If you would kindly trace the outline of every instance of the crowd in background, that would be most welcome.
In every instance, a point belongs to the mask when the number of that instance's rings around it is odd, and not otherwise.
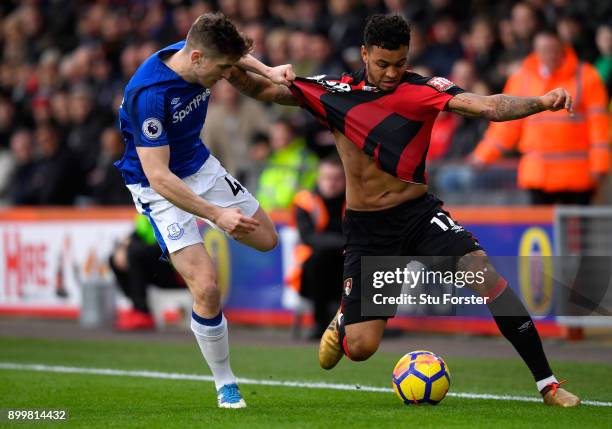
[[[113,162],[122,156],[123,142],[115,124],[125,85],[140,64],[155,51],[186,36],[192,22],[202,13],[220,10],[254,41],[253,55],[271,66],[292,63],[297,75],[337,74],[362,67],[359,51],[365,18],[372,13],[387,12],[404,14],[411,22],[410,68],[423,75],[448,77],[467,91],[485,95],[502,91],[505,81],[532,49],[531,41],[538,28],[553,27],[567,44],[573,46],[580,59],[595,65],[609,92],[612,87],[612,3],[595,0],[497,0],[327,0],[110,0],[88,1],[60,0],[1,1],[0,6],[0,201],[7,205],[131,204],[131,199]],[[300,109],[266,105],[239,95],[226,81],[215,85],[202,139],[221,162],[259,198],[265,208],[283,208],[292,198],[282,193],[314,185],[317,160],[334,151],[333,137]],[[486,121],[442,113],[434,129],[429,157],[434,171],[445,163],[462,162],[478,143],[487,127]],[[514,186],[513,181],[497,171],[496,182],[500,186]],[[433,185],[451,186],[443,180],[432,181]]]

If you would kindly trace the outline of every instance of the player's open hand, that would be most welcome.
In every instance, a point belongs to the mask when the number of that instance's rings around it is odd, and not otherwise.
[[[573,101],[571,95],[563,88],[557,88],[540,97],[543,104],[546,109],[552,111],[557,111],[562,109],[566,109],[573,116]]]
[[[286,64],[271,68],[268,77],[273,83],[278,84],[289,86],[296,77],[291,64]]]
[[[239,240],[255,230],[260,224],[257,220],[243,215],[238,208],[221,208],[220,213],[215,220],[215,223],[235,239]]]

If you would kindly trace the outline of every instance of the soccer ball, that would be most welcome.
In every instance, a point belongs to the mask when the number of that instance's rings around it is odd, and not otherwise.
[[[450,384],[450,372],[448,367],[440,356],[428,351],[419,350],[408,353],[400,359],[393,370],[392,383],[395,392],[400,399],[406,404],[438,404],[447,394]]]

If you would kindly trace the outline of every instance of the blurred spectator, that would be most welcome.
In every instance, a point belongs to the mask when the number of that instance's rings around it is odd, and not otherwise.
[[[288,63],[289,57],[288,48],[289,32],[285,29],[280,28],[272,31],[267,35],[266,40],[267,61],[271,67]]]
[[[117,243],[109,260],[109,264],[115,276],[119,287],[132,304],[132,310],[119,312],[115,325],[115,329],[126,331],[154,329],[155,324],[147,302],[147,290],[150,285],[173,289],[187,287],[178,273],[173,269],[172,265],[160,260],[160,249],[155,237],[154,230],[146,216],[138,214],[136,218],[134,232]]]
[[[503,85],[497,71],[497,65],[501,51],[501,47],[497,39],[494,23],[488,17],[482,16],[474,19],[471,24],[469,33],[466,34],[463,39],[465,56],[473,61],[476,68],[482,78],[489,85],[501,90]]]
[[[362,45],[362,30],[365,23],[365,16],[359,12],[356,0],[330,0],[328,3],[329,11],[333,22],[328,30],[329,37],[332,42],[339,52],[341,52],[348,48]]]
[[[599,55],[595,63],[595,66],[606,86],[609,94],[612,94],[612,21],[608,22],[610,23],[602,24],[598,27],[596,37],[596,42],[599,53]]]
[[[298,229],[300,240],[294,251],[296,266],[288,277],[288,282],[304,297],[313,301],[315,328],[311,337],[318,340],[326,328],[337,307],[337,299],[342,289],[344,235],[342,231],[342,220],[345,208],[345,176],[341,161],[337,153],[324,158],[319,165],[318,170],[317,185],[313,191],[303,190],[297,193],[293,199],[292,222]]]
[[[93,202],[100,205],[128,205],[133,203],[131,195],[125,186],[123,179],[120,173],[114,165],[114,162],[121,159],[124,149],[124,144],[120,131],[113,127],[109,127],[104,129],[101,136],[101,144],[102,152],[93,171],[88,175],[87,182]]]
[[[453,63],[463,56],[463,49],[458,37],[458,28],[454,18],[451,15],[443,14],[435,19],[432,29],[433,37],[433,43],[427,50],[421,59],[422,63],[431,69],[434,75],[448,77],[450,74]]]
[[[253,49],[250,54],[252,55],[261,61],[265,61],[266,48],[265,43],[266,29],[264,25],[260,23],[255,21],[248,24],[244,26],[242,30],[244,34],[251,38],[253,41]]]
[[[295,73],[299,76],[312,76],[315,65],[309,55],[309,38],[307,32],[300,30],[295,30],[290,33],[288,40],[289,61],[293,66]]]
[[[0,94],[0,152],[4,150],[8,150],[10,145],[9,139],[10,140],[12,132],[18,125],[16,122],[18,118],[15,105],[13,104],[8,96]]]
[[[432,130],[430,145],[427,156],[428,161],[447,159],[460,159],[471,152],[486,130],[487,120],[480,118],[468,118],[445,111],[440,112]],[[458,60],[453,66],[450,79],[458,86],[469,92],[474,92],[479,79],[474,64],[466,60]]]
[[[11,202],[18,204],[24,203],[26,196],[31,192],[32,180],[37,164],[34,157],[34,151],[33,138],[31,132],[26,129],[18,129],[13,134],[10,139],[11,156],[14,163],[11,173],[4,190],[6,195]]]
[[[327,36],[327,30],[330,25],[330,21],[329,17],[323,13],[323,2],[318,0],[297,0],[295,4],[295,17],[293,21],[294,25],[307,31],[316,32],[324,32]]]
[[[249,148],[250,169],[255,173],[245,178],[247,179],[244,183],[247,188],[255,191],[257,188],[257,182],[260,175],[266,165],[266,162],[271,153],[269,137],[267,133],[258,132],[253,135],[251,139],[251,144]]]
[[[270,144],[272,151],[260,176],[257,192],[257,199],[264,210],[277,209],[285,209],[289,207],[295,194],[302,189],[311,189],[315,185],[317,158],[308,149],[303,138],[296,136],[293,128],[289,121],[284,119],[279,119],[271,124],[270,133]]]
[[[313,63],[312,68],[309,73],[312,75],[326,74],[334,76],[339,76],[345,71],[345,66],[334,56],[331,43],[324,31],[313,31],[308,36],[307,44],[308,56]]]
[[[590,62],[594,62],[597,56],[597,51],[593,35],[587,26],[584,26],[585,18],[577,13],[567,12],[556,21],[557,31],[562,41],[567,44],[573,47],[579,58],[584,61]]]
[[[37,126],[35,133],[36,149],[40,156],[39,160],[33,168],[31,179],[28,186],[21,194],[22,199],[16,202],[17,204],[34,205],[73,205],[76,197],[81,190],[84,182],[79,162],[72,151],[66,146],[61,144],[59,133],[55,125],[48,123],[42,123]]]
[[[70,94],[69,101],[70,130],[67,136],[67,142],[69,147],[78,155],[83,172],[88,173],[94,168],[100,155],[100,136],[105,123],[109,120],[94,110],[94,104],[93,95],[90,88],[82,85],[73,88]]]
[[[532,41],[535,34],[538,30],[541,24],[540,19],[535,8],[530,4],[526,2],[519,2],[512,7],[511,16],[509,23],[510,34],[506,34],[505,44],[508,51],[509,56],[515,58],[524,58],[531,52],[532,46]]]
[[[261,103],[247,97],[241,96],[235,88],[225,80],[221,80],[215,86],[207,115],[206,124],[202,131],[202,139],[212,153],[236,179],[248,188],[248,184],[257,182],[253,176],[258,172],[253,167],[249,154],[251,139],[257,132],[267,132],[269,120],[265,109]]]
[[[507,82],[504,92],[511,95],[532,96],[541,94],[543,88],[565,87],[573,96],[575,113],[573,117],[564,110],[553,112],[543,112],[535,116],[504,123],[492,123],[472,156],[476,163],[492,163],[517,142],[522,155],[518,173],[519,186],[530,191],[532,204],[564,203],[569,204],[588,204],[593,193],[609,169],[609,120],[607,112],[607,95],[603,84],[594,67],[589,64],[579,62],[573,49],[563,44],[558,35],[550,32],[540,32],[534,40],[534,53],[528,56],[521,67]]]

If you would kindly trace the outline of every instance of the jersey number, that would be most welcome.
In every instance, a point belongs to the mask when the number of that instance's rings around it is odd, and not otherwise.
[[[244,194],[244,189],[238,181],[234,181],[233,184],[227,176],[226,175],[225,180],[228,184],[233,194],[233,196],[236,196],[241,190]]]
[[[456,225],[452,219],[441,212],[440,212],[436,214],[438,215],[432,218],[430,222],[431,224],[435,224],[440,227],[443,231],[447,231],[451,228],[455,227],[455,225]],[[444,217],[447,221],[448,225],[440,219]]]

